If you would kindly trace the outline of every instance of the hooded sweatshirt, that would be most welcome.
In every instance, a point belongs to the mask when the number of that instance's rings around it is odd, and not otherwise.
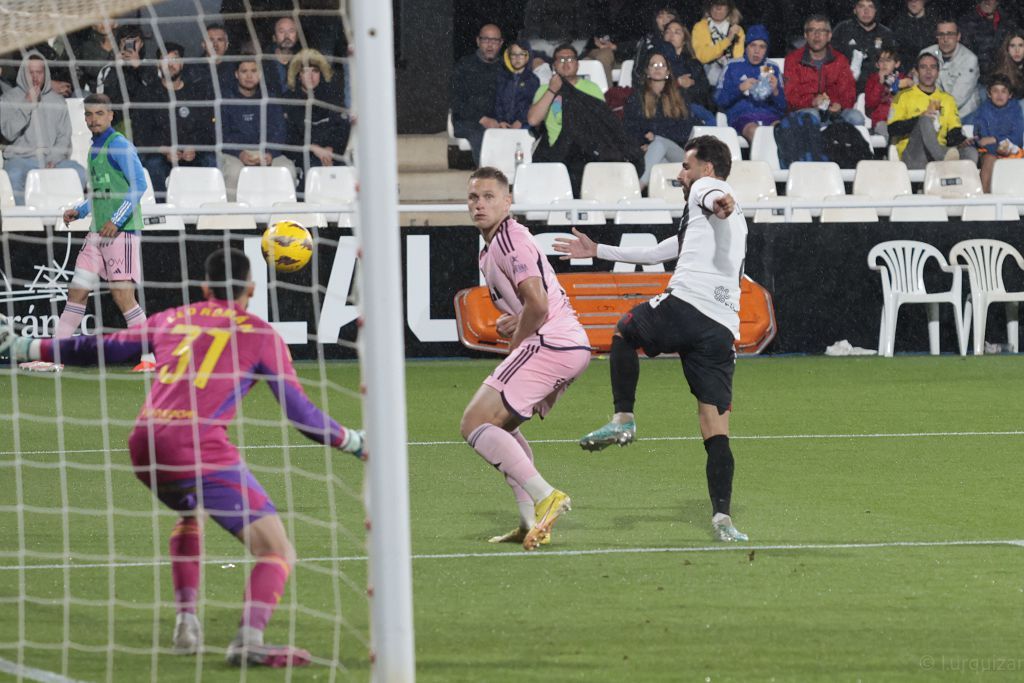
[[[12,141],[3,151],[4,158],[37,158],[41,165],[63,161],[69,158],[71,150],[71,124],[65,99],[52,91],[49,66],[37,51],[30,51],[22,62],[16,79],[17,85],[0,97],[0,131],[5,139]],[[27,97],[30,87],[28,72],[28,63],[33,56],[43,61],[45,78],[39,97],[36,102],[28,102]]]

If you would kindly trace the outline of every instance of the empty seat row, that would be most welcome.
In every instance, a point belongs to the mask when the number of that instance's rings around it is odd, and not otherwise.
[[[327,225],[324,213],[309,211],[321,205],[353,205],[356,197],[356,179],[354,167],[315,167],[307,173],[305,202],[298,202],[288,169],[276,167],[247,167],[240,173],[236,203],[228,203],[225,182],[219,168],[174,168],[168,178],[166,207],[187,209],[250,206],[273,206],[276,214],[255,217],[241,214],[198,217],[199,228],[256,228],[256,220],[269,221],[287,217],[312,225]],[[69,169],[30,170],[26,180],[25,207],[50,218],[82,200],[84,196],[77,174]],[[42,217],[4,218],[3,230],[43,230]],[[13,192],[6,172],[0,170],[0,209],[15,208]],[[182,216],[150,219],[149,226],[160,229],[184,229]],[[156,205],[148,172],[146,176],[148,188],[141,201],[143,205]],[[342,212],[337,217],[338,226],[352,226],[352,213]],[[73,230],[88,230],[90,220],[79,220],[68,226]]]

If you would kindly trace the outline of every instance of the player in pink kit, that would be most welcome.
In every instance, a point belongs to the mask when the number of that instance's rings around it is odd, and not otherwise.
[[[511,339],[509,356],[487,377],[466,408],[460,425],[463,438],[488,462],[501,472],[515,494],[520,514],[520,525],[509,533],[489,539],[492,543],[521,542],[526,551],[550,542],[550,529],[559,516],[570,508],[570,498],[544,480],[535,467],[532,449],[518,427],[535,413],[544,417],[568,386],[588,367],[590,356],[589,340],[552,268],[527,229],[510,217],[511,198],[508,180],[500,170],[484,166],[471,175],[468,188],[468,206],[473,221],[486,242],[479,258],[480,268],[490,289],[492,301],[502,313],[498,321],[498,333]]]
[[[202,635],[196,611],[202,549],[201,512],[207,512],[219,525],[238,538],[257,559],[245,591],[243,613],[237,635],[227,648],[227,662],[234,665],[298,666],[309,662],[309,653],[299,648],[263,644],[263,634],[297,558],[273,503],[246,466],[235,446],[228,440],[227,429],[236,414],[236,404],[260,378],[264,379],[290,421],[307,437],[363,458],[363,433],[343,427],[319,410],[306,396],[296,376],[286,344],[267,322],[245,312],[246,305],[254,290],[248,258],[236,248],[213,252],[206,261],[205,301],[168,310],[150,317],[145,324],[105,337],[80,336],[62,340],[37,340],[15,336],[10,329],[0,329],[0,356],[9,355],[12,360],[58,361],[75,365],[95,364],[101,351],[109,364],[139,359],[145,341],[155,354],[158,372],[128,442],[136,475],[166,505],[182,514],[170,536],[173,582],[178,613],[174,633],[174,650],[181,654],[195,654],[201,647]]]

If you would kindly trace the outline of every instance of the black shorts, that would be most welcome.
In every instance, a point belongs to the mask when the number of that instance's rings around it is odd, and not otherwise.
[[[624,339],[634,348],[643,348],[646,354],[652,357],[665,353],[679,353],[685,375],[692,394],[701,402],[717,407],[721,413],[732,409],[732,382],[735,365],[734,337],[730,330],[702,313],[692,305],[671,294],[665,294],[637,306],[620,319],[617,327]]]

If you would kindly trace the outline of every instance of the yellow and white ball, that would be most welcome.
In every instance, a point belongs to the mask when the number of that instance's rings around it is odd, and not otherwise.
[[[298,271],[305,267],[311,259],[313,251],[313,243],[311,235],[307,229],[296,221],[284,220],[275,223],[267,228],[262,237],[261,244],[263,253],[268,263],[281,273],[290,273]]]

